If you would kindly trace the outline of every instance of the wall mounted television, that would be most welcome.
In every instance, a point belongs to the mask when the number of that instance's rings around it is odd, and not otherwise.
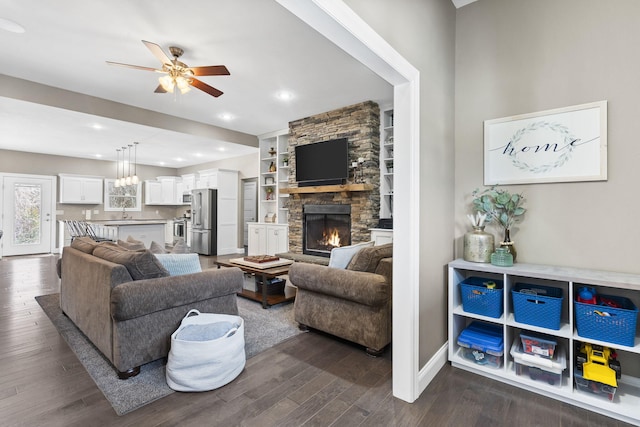
[[[327,185],[344,184],[349,176],[349,166],[348,143],[346,138],[337,139],[295,146],[296,176],[296,180],[299,186],[306,186]]]

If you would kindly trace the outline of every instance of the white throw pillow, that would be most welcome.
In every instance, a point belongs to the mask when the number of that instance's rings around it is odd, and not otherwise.
[[[167,253],[169,254],[155,254],[156,258],[169,273],[172,276],[182,275],[186,274],[197,273],[202,271],[198,255],[197,253],[179,254]]]
[[[348,246],[333,248],[330,255],[329,267],[345,269],[348,265],[354,255],[360,250],[366,247],[370,247],[374,245],[374,241],[371,241]]]

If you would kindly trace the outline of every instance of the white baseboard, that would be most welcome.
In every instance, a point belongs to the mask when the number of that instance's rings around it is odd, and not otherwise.
[[[418,377],[418,396],[424,391],[437,374],[448,361],[448,342],[445,342],[443,345],[425,365],[419,372]]]

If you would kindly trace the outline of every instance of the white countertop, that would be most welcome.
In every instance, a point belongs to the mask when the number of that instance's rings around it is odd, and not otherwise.
[[[141,225],[166,224],[168,220],[160,219],[124,219],[120,220],[99,220],[87,221],[92,224],[109,225],[118,226]]]

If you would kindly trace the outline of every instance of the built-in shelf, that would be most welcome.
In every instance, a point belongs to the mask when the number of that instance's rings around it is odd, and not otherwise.
[[[336,185],[314,186],[305,187],[285,188],[280,189],[280,194],[302,194],[325,193],[346,193],[367,191],[371,191],[374,189],[374,185],[370,184],[345,184],[343,185]]]

